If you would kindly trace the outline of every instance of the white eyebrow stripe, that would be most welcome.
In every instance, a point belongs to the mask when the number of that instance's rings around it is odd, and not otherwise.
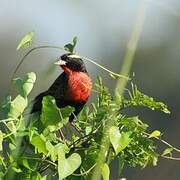
[[[76,58],[79,59],[81,57],[78,55],[69,55],[68,57],[72,58]]]

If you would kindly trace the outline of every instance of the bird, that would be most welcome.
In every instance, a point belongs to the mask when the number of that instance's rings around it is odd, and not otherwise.
[[[58,108],[62,108],[68,106],[74,107],[75,108],[74,112],[70,115],[69,120],[71,124],[83,108],[87,101],[91,93],[92,87],[92,80],[90,76],[87,71],[86,67],[83,61],[79,55],[74,54],[70,53],[66,53],[61,56],[55,64],[61,67],[63,71],[57,78],[54,82],[50,87],[49,89],[41,93],[35,98],[34,103],[32,107],[31,113],[40,112],[41,112],[42,108],[42,105],[43,97],[48,96],[53,96],[55,99],[56,104]]]

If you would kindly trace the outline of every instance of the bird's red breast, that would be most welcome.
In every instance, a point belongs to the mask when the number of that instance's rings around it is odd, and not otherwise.
[[[90,95],[92,87],[92,82],[90,77],[87,73],[83,72],[81,72],[73,71],[66,67],[63,67],[64,72],[68,75],[68,86],[67,95],[69,99],[78,102],[86,102],[88,99]]]

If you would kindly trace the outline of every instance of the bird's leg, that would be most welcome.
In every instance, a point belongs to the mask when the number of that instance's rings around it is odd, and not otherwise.
[[[63,142],[65,139],[65,137],[61,129],[59,129],[58,132],[59,136]]]
[[[74,121],[71,121],[69,122],[71,126],[76,132],[77,133],[79,133],[77,134],[81,136],[80,129],[72,122]]]

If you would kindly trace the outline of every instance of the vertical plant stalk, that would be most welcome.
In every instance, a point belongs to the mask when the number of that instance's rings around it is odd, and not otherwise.
[[[143,0],[139,8],[139,10],[136,21],[135,22],[134,27],[127,45],[127,48],[124,59],[124,62],[121,69],[120,74],[124,75],[125,76],[129,76],[130,71],[134,58],[140,36],[142,31],[145,18],[147,6],[147,0]],[[126,79],[122,79],[117,81],[115,92],[117,92],[121,95],[122,95],[125,87],[126,87],[127,81]]]
[[[127,45],[127,50],[125,55],[123,64],[122,68],[120,72],[121,75],[128,77],[133,61],[138,42],[142,31],[146,13],[147,5],[147,1],[145,0],[143,0],[141,4],[140,5],[138,12],[137,19],[136,19],[134,27]],[[102,140],[101,146],[99,154],[97,161],[97,164],[95,168],[92,176],[92,180],[97,180],[101,179],[101,174],[102,170],[101,169],[106,160],[106,155],[108,152],[108,151],[110,144],[109,138],[108,131],[113,124],[113,114],[116,112],[112,112],[112,119],[108,118],[108,119],[104,133]],[[115,94],[117,91],[120,95],[121,96],[122,95],[127,83],[128,79],[125,79],[123,78],[119,80],[118,79],[117,84],[115,90]]]

